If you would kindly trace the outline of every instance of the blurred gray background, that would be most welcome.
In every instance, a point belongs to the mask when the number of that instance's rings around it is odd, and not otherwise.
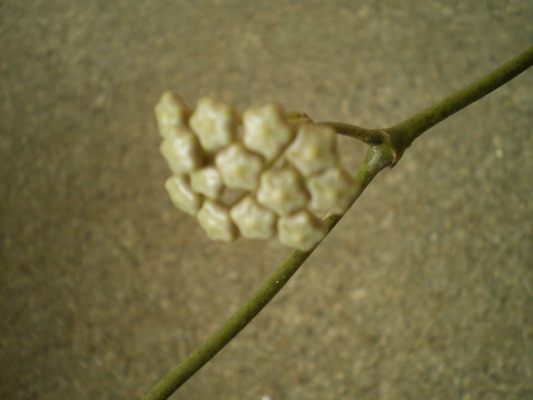
[[[275,242],[241,241],[229,245],[210,241],[194,219],[174,209],[162,185],[170,173],[158,151],[159,141],[152,109],[163,89],[176,89],[192,107],[200,96],[212,95],[241,109],[267,101],[280,101],[287,109],[305,111],[316,120],[337,120],[375,128],[393,124],[477,78],[524,50],[533,43],[533,5],[532,1],[286,1],[203,0],[197,1],[5,1],[0,2],[0,235],[0,399],[131,399],[142,396],[167,370],[205,338],[251,294],[289,251]],[[533,134],[532,70],[423,135],[393,170],[383,172],[272,304],[223,351],[174,395],[175,399],[287,400],[292,399],[533,399]],[[342,153],[355,166],[362,153],[361,145],[343,139]]]

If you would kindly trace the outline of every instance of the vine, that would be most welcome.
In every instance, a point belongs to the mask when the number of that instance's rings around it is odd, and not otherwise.
[[[430,128],[493,91],[533,65],[533,46],[480,79],[401,122],[391,127],[382,129],[368,129],[337,122],[324,122],[320,124],[332,127],[336,132],[362,141],[368,145],[367,153],[355,174],[355,194],[353,198],[352,205],[376,175],[385,168],[395,166],[413,141]],[[173,367],[141,400],[165,400],[173,393],[233,339],[273,298],[297,271],[320,243],[306,251],[293,250],[248,300],[221,326],[183,360]],[[329,234],[345,213],[339,215],[328,213],[323,219]]]

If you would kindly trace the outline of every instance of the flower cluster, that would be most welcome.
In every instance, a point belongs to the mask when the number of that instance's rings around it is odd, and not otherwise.
[[[277,236],[281,244],[308,251],[326,235],[326,228],[319,215],[326,212],[341,214],[350,205],[355,193],[355,184],[352,178],[339,163],[335,133],[331,127],[314,124],[305,115],[285,112],[281,106],[272,104],[249,108],[241,115],[226,104],[209,98],[201,98],[193,111],[189,109],[177,93],[166,91],[155,108],[159,129],[163,140],[160,149],[173,174],[166,182],[165,186],[175,206],[196,217],[211,239],[229,242],[240,236],[247,238],[266,239]]]

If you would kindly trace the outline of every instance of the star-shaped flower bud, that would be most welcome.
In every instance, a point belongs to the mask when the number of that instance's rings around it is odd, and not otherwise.
[[[257,107],[250,108],[243,113],[243,120],[244,128],[243,141],[248,148],[261,154],[268,160],[270,160],[278,156],[287,143],[291,140],[294,135],[294,131],[284,116],[284,112],[281,106],[272,103]]]
[[[356,190],[355,180],[340,166],[335,166],[319,174],[311,176],[306,182],[311,193],[311,200],[310,205],[313,210],[318,211],[328,211],[337,214],[342,214],[349,206],[355,194]]]
[[[215,151],[230,144],[235,138],[237,133],[237,116],[234,110],[228,105],[222,102],[207,98],[203,98],[198,101],[197,106],[190,119],[189,124],[197,134],[203,148],[207,151]]]
[[[238,227],[242,236],[246,238],[257,239],[269,239],[275,235],[277,217],[275,213],[259,205],[252,196],[247,196],[232,208],[230,213],[233,220]]]
[[[191,188],[187,177],[183,176],[172,176],[166,180],[165,187],[167,190],[173,203],[176,207],[193,216],[196,214],[202,203],[202,196],[194,192]]]
[[[332,166],[337,162],[336,141],[335,132],[331,127],[316,125],[304,125],[299,129],[296,137],[286,152],[286,157],[306,176],[320,171]]]
[[[204,195],[209,198],[216,200],[220,195],[222,191],[224,186],[220,174],[217,169],[213,166],[210,166],[197,170],[191,174],[191,186],[193,190]]]
[[[209,238],[213,240],[220,240],[226,242],[234,241],[238,236],[238,232],[236,227],[232,221],[229,214],[228,208],[217,202],[206,199],[197,215],[198,220],[200,224],[206,232]]]
[[[215,163],[222,176],[223,181],[228,188],[239,189],[251,190],[255,189],[259,181],[259,177],[263,169],[263,161],[261,157],[248,151],[240,144],[232,144],[218,153],[215,159]]]
[[[323,222],[307,210],[303,210],[294,214],[282,217],[278,222],[278,237],[280,242],[285,245],[304,251],[310,250],[314,246],[326,235],[327,231]]]
[[[308,201],[308,194],[302,179],[297,171],[291,167],[282,167],[278,168],[271,168],[263,173],[260,180],[260,185],[256,195],[259,202],[281,215],[285,215],[305,207]]]
[[[190,112],[181,97],[177,93],[170,91],[165,91],[162,95],[160,100],[155,107],[155,112],[160,134],[164,139],[174,135],[179,128],[186,125],[187,118]]]
[[[161,152],[173,173],[178,175],[190,172],[200,167],[203,162],[204,155],[196,137],[188,130],[184,130],[180,133],[164,139],[160,147]]]

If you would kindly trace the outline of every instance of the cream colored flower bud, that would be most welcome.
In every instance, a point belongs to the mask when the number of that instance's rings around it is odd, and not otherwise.
[[[162,95],[160,100],[155,107],[155,112],[160,134],[164,139],[174,135],[178,128],[185,125],[190,112],[181,97],[177,93],[170,91],[165,91]]]
[[[213,166],[210,166],[203,168],[196,171],[191,174],[191,186],[193,190],[204,195],[209,198],[214,200],[218,199],[221,194],[224,187],[219,171]]]
[[[258,107],[250,108],[243,113],[244,132],[243,137],[243,141],[248,148],[261,154],[270,160],[278,156],[287,143],[291,140],[294,135],[294,130],[285,118],[283,108],[279,105],[271,103]]]
[[[229,144],[235,139],[237,132],[237,116],[234,110],[228,105],[222,102],[208,98],[203,98],[198,101],[197,106],[189,121],[190,125],[197,135],[203,148],[208,152],[215,151]]]
[[[168,192],[173,203],[176,207],[189,214],[195,216],[202,203],[202,196],[194,192],[191,188],[187,177],[183,176],[172,176],[166,180],[165,187]]]
[[[200,210],[197,215],[198,220],[200,224],[206,232],[209,238],[213,240],[220,240],[226,242],[234,241],[238,236],[238,232],[236,227],[232,221],[229,214],[228,208],[217,202],[209,200],[205,200]]]
[[[232,208],[230,212],[231,217],[238,227],[242,236],[246,238],[257,239],[267,239],[272,238],[275,234],[276,228],[277,216],[271,211],[259,205],[253,197],[247,196]]]
[[[196,137],[189,130],[184,130],[180,134],[164,139],[160,147],[160,150],[162,154],[167,161],[170,168],[174,174],[178,175],[190,172],[200,167],[203,161],[203,153]]]
[[[237,189],[254,190],[257,186],[259,181],[259,177],[263,169],[263,161],[260,155],[249,152],[240,144],[233,144],[222,150],[218,153],[215,159],[215,163],[222,176],[225,185],[230,188]]]
[[[336,141],[335,132],[331,127],[310,124],[300,127],[297,136],[288,148],[286,152],[286,156],[298,169],[302,173],[306,176],[323,170],[336,164],[338,158],[336,148]]]
[[[297,171],[291,167],[282,167],[280,168],[271,168],[263,173],[260,180],[260,185],[257,194],[257,198],[260,203],[271,209],[281,215],[289,214],[306,206],[309,198],[308,194],[302,179]]]
[[[307,210],[303,210],[296,213],[280,218],[278,222],[278,237],[280,242],[285,245],[304,251],[310,250],[314,246],[326,235],[327,231],[323,222]]]
[[[328,211],[337,214],[342,214],[349,206],[355,194],[356,190],[355,180],[340,166],[336,166],[321,173],[312,176],[306,181],[311,194],[311,201],[310,205],[313,210],[318,211]]]

